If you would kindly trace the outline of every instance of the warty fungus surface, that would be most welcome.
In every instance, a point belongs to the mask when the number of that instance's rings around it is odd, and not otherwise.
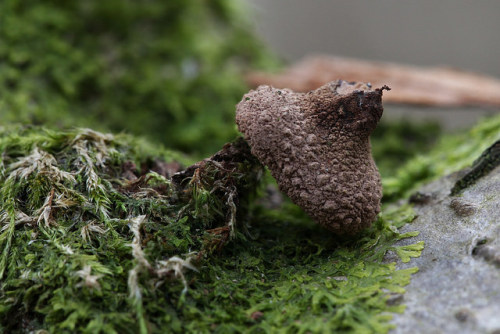
[[[369,137],[382,116],[382,93],[387,87],[372,89],[370,84],[348,82],[339,80],[327,84],[313,91],[306,93],[297,93],[287,89],[277,89],[264,85],[246,94],[237,106],[236,119],[239,129],[249,143],[253,154],[268,167],[282,190],[298,205],[317,222],[334,233],[352,235],[369,226],[375,219],[380,210],[382,191],[380,175],[371,154]]]

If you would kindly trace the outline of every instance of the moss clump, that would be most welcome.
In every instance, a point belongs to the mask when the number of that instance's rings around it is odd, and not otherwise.
[[[296,333],[310,332],[315,333],[335,332],[368,333],[386,333],[390,328],[391,312],[403,312],[404,305],[389,305],[389,296],[404,293],[403,286],[409,283],[411,274],[418,268],[396,271],[394,263],[383,263],[382,259],[387,251],[394,251],[407,261],[412,257],[419,256],[423,243],[398,248],[391,246],[395,241],[418,233],[402,235],[397,232],[396,228],[414,219],[411,207],[402,207],[393,212],[386,211],[369,230],[356,241],[344,241],[336,239],[314,224],[294,205],[286,204],[279,213],[266,210],[256,212],[252,231],[257,235],[255,240],[241,242],[226,248],[221,256],[214,258],[202,269],[180,312],[178,325],[179,332],[230,332],[271,333],[275,332]]]
[[[186,271],[197,269],[193,265],[218,249],[243,230],[236,226],[237,218],[261,175],[261,166],[249,153],[248,145],[241,140],[226,146],[221,152],[173,177],[150,171],[157,164],[181,159],[173,153],[157,147],[155,157],[144,155],[141,144],[130,137],[106,135],[90,130],[56,132],[24,127],[0,131],[1,162],[0,167],[0,249],[0,315],[2,332],[29,332],[40,328],[53,332],[144,332],[164,325],[167,317],[176,312],[179,299],[187,287]]]
[[[18,121],[23,123],[86,127],[103,130],[122,131],[141,135],[146,134],[152,139],[186,151],[212,154],[236,134],[233,125],[234,106],[246,89],[241,72],[249,66],[267,64],[271,58],[251,33],[242,2],[235,0],[213,0],[207,1],[185,0],[158,1],[98,0],[72,1],[2,0],[0,7],[0,121]]]

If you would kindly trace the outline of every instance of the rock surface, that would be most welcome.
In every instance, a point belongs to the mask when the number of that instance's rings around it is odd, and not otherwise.
[[[390,333],[500,333],[500,166],[466,189],[458,196],[448,196],[454,184],[466,171],[456,173],[421,188],[417,197],[428,199],[414,205],[417,216],[414,222],[403,227],[402,232],[420,230],[418,237],[402,240],[401,245],[423,240],[426,244],[421,256],[407,264],[399,263],[400,269],[418,265],[420,271],[414,275],[402,300],[407,306],[405,314],[395,315],[393,322],[397,327]],[[386,260],[391,261],[396,260],[389,255]]]

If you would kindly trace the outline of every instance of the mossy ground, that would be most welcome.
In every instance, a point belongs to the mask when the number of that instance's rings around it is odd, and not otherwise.
[[[296,207],[287,201],[278,212],[255,205],[236,225],[234,209],[240,210],[244,203],[241,199],[253,189],[261,167],[251,158],[245,158],[230,171],[215,162],[187,173],[179,183],[153,172],[146,172],[132,180],[125,179],[131,162],[138,166],[160,159],[173,161],[175,154],[159,148],[155,156],[145,154],[140,143],[130,137],[105,135],[89,130],[55,132],[29,127],[3,129],[0,138],[2,153],[2,208],[0,312],[2,331],[25,332],[44,329],[53,332],[162,332],[168,329],[174,332],[230,332],[249,331],[322,332],[326,330],[386,332],[389,327],[390,312],[402,311],[403,305],[387,306],[388,293],[401,293],[415,270],[395,271],[395,265],[382,263],[385,252],[393,250],[405,261],[419,254],[423,244],[394,248],[392,242],[414,234],[400,235],[396,228],[412,219],[412,208],[402,207],[393,212],[385,212],[371,229],[353,241],[334,239],[313,223]]]
[[[372,140],[375,157],[383,175],[385,205],[379,218],[371,228],[352,240],[336,239],[315,224],[287,199],[271,210],[266,204],[270,200],[262,189],[269,181],[267,173],[261,182],[260,201],[253,197],[262,167],[250,156],[241,155],[239,161],[228,161],[224,155],[184,172],[179,180],[170,177],[165,169],[176,169],[174,161],[186,167],[195,161],[150,141],[166,143],[168,147],[209,155],[236,134],[233,118],[234,106],[246,89],[241,76],[246,64],[268,64],[272,59],[250,34],[240,7],[233,0],[152,2],[148,1],[28,1],[8,0],[0,2],[0,112],[2,121],[46,124],[51,130],[31,126],[6,124],[0,131],[0,331],[12,333],[79,333],[248,332],[321,333],[326,332],[387,333],[392,312],[401,312],[405,307],[394,302],[417,268],[397,271],[394,264],[382,261],[386,252],[394,252],[405,262],[420,254],[423,243],[394,248],[394,242],[417,233],[401,235],[396,230],[413,219],[411,206],[394,204],[407,197],[422,183],[465,167],[498,138],[500,117],[492,118],[465,135],[443,136],[429,153],[432,138],[438,132],[435,126],[408,124],[383,124]],[[126,135],[107,135],[91,130],[59,130],[69,125],[90,126],[148,135],[149,141]]]
[[[183,156],[132,137],[104,135],[91,130],[49,131],[35,127],[13,126],[1,131],[1,211],[0,310],[2,331],[27,332],[44,329],[50,332],[207,332],[381,332],[389,331],[391,312],[402,312],[404,305],[392,304],[391,297],[401,293],[417,268],[397,271],[394,263],[383,263],[383,257],[390,250],[406,262],[419,255],[424,245],[420,243],[402,247],[393,247],[394,242],[417,233],[399,234],[396,229],[412,220],[414,211],[407,205],[385,205],[380,216],[371,228],[352,240],[335,239],[315,224],[298,208],[285,199],[278,209],[270,209],[260,202],[241,195],[252,193],[261,167],[249,156],[230,169],[224,168],[216,161],[197,169],[188,169],[178,181],[148,170],[160,162],[183,161]],[[406,197],[420,183],[471,163],[485,147],[498,140],[499,116],[479,124],[466,136],[444,136],[430,153],[413,158],[388,180],[390,199]],[[237,214],[245,203],[250,204],[244,215]],[[218,161],[224,162],[228,158],[219,154]]]
[[[194,165],[174,178],[151,171],[174,161],[187,165],[193,162],[180,154],[131,136],[102,134],[91,130],[52,131],[30,126],[9,126],[0,130],[1,159],[0,170],[1,183],[0,286],[0,329],[5,332],[24,333],[35,331],[97,333],[226,332],[314,332],[386,333],[390,328],[391,313],[405,310],[397,299],[418,269],[396,270],[395,263],[384,263],[384,254],[393,251],[404,263],[421,254],[423,243],[394,248],[395,241],[418,233],[399,234],[397,229],[413,220],[412,206],[390,203],[405,198],[422,183],[468,165],[499,137],[500,120],[498,116],[486,120],[464,135],[444,135],[428,153],[417,155],[399,166],[396,160],[381,164],[395,169],[393,178],[383,177],[386,195],[382,213],[370,229],[350,241],[335,238],[315,224],[297,207],[285,199],[274,209],[269,208],[267,194],[261,189],[260,201],[252,195],[263,170],[253,157],[243,154],[235,165],[225,165],[232,153],[214,155],[213,161]],[[267,173],[261,186],[272,183]]]
[[[219,154],[173,178],[151,171],[159,164],[182,160],[181,156],[158,147],[153,157],[149,155],[148,148],[131,137],[106,135],[87,129],[64,132],[56,132],[30,127],[10,127],[0,132],[0,147],[2,154],[0,169],[1,186],[0,243],[2,250],[0,261],[0,307],[1,329],[5,332],[26,332],[43,328],[55,332],[145,332],[149,328],[168,328],[169,310],[179,308],[178,299],[185,295],[188,284],[184,277],[185,270],[197,271],[193,264],[207,257],[245,229],[239,218],[262,172],[262,167],[249,152],[246,143],[240,140],[224,148]],[[224,152],[232,149],[240,154],[227,156]],[[177,282],[181,282],[182,292],[177,289]],[[166,313],[158,313],[163,306]]]

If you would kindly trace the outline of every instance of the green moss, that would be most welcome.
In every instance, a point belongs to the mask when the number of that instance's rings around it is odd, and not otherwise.
[[[0,206],[0,251],[0,331],[18,333],[34,331],[95,333],[228,332],[324,332],[387,333],[391,327],[391,313],[404,311],[404,305],[395,303],[417,268],[397,270],[395,264],[383,261],[389,251],[406,263],[419,255],[425,245],[421,242],[405,246],[394,246],[395,241],[414,236],[419,232],[400,234],[397,230],[414,219],[413,209],[407,205],[384,206],[377,221],[355,239],[346,240],[332,237],[285,198],[279,209],[270,210],[251,197],[263,170],[242,140],[237,140],[209,159],[186,168],[172,177],[151,171],[176,160],[186,165],[190,162],[180,154],[126,135],[106,135],[87,129],[62,132],[45,130],[35,127],[11,126],[0,130]],[[419,165],[425,173],[405,165],[399,170],[394,195],[403,196],[419,183],[469,164],[481,150],[497,140],[500,118],[496,116],[482,123],[469,132],[469,137],[449,136],[441,139],[430,155],[412,158],[427,163]],[[411,176],[414,184],[405,183]]]
[[[209,160],[193,165],[170,179],[156,173],[134,169],[131,164],[147,166],[160,158],[166,161],[182,160],[181,156],[161,148],[144,145],[131,137],[105,135],[89,130],[57,132],[28,127],[10,128],[1,131],[1,208],[0,313],[2,331],[21,332],[43,329],[53,332],[163,332],[167,329],[176,332],[240,331],[246,329],[256,332],[283,329],[291,331],[357,330],[387,332],[390,313],[402,311],[403,306],[387,306],[388,292],[401,293],[415,269],[396,271],[394,265],[381,262],[387,251],[393,251],[406,261],[420,253],[422,244],[396,248],[392,242],[415,234],[400,235],[395,229],[412,219],[412,210],[407,207],[384,213],[374,226],[355,241],[334,240],[288,201],[279,212],[253,206],[251,220],[243,212],[259,174],[260,166],[241,140],[225,148]]]
[[[182,160],[180,155],[156,146],[154,157],[145,155],[141,145],[131,137],[106,135],[88,129],[65,132],[56,132],[27,127],[10,127],[0,132],[1,163],[0,168],[0,250],[0,315],[2,332],[26,332],[44,328],[52,332],[143,332],[150,324],[161,323],[171,312],[158,312],[158,307],[175,310],[187,284],[184,274],[187,270],[196,270],[192,263],[207,257],[230,240],[231,235],[243,237],[244,225],[236,222],[259,178],[261,167],[249,153],[248,146],[241,140],[227,146],[212,159],[187,169],[172,180],[149,170],[149,163],[161,159],[165,161]],[[167,298],[166,303],[154,304],[158,298]],[[134,167],[134,161],[137,166],[146,166],[142,171]],[[239,154],[228,156],[232,149]]]
[[[438,143],[427,153],[423,153],[419,154],[408,161],[390,176],[386,177],[382,180],[384,189],[384,201],[388,202],[408,197],[413,192],[422,184],[443,176],[460,170],[471,165],[483,152],[500,138],[499,132],[500,126],[500,114],[492,117],[485,119],[468,131],[440,137]]]
[[[189,331],[247,332],[303,332],[322,333],[326,332],[385,333],[391,326],[387,323],[391,317],[390,313],[404,311],[404,305],[387,305],[389,293],[403,293],[403,286],[409,283],[410,276],[418,269],[396,271],[394,263],[382,263],[383,255],[390,250],[405,256],[418,256],[423,245],[415,244],[404,250],[390,246],[394,241],[409,236],[397,234],[394,225],[400,225],[412,220],[412,210],[406,207],[384,214],[370,230],[365,232],[357,241],[336,240],[306,218],[295,206],[288,204],[281,212],[259,211],[254,219],[253,232],[257,234],[255,240],[242,242],[228,246],[220,257],[214,258],[200,273],[182,311],[185,329]]]
[[[259,332],[388,332],[391,312],[401,312],[405,306],[387,303],[391,294],[401,294],[415,268],[397,271],[394,263],[383,263],[384,255],[392,251],[405,262],[420,254],[422,243],[396,248],[393,242],[416,234],[399,234],[396,229],[414,218],[411,207],[385,208],[375,225],[353,241],[332,238],[286,199],[278,210],[267,209],[251,200],[262,169],[240,139],[207,161],[198,163],[171,178],[164,170],[170,162],[188,166],[194,161],[151,142],[163,142],[182,151],[212,153],[237,133],[233,124],[234,106],[246,89],[241,74],[250,66],[269,66],[271,58],[251,34],[241,3],[233,0],[195,1],[38,1],[5,0],[0,3],[0,121],[50,125],[51,129],[77,125],[148,135],[148,140],[125,135],[106,135],[90,130],[61,131],[10,125],[0,129],[0,332],[25,333],[40,330],[59,333]],[[411,131],[409,126],[381,129],[385,143],[373,148],[384,175],[399,165],[398,156],[421,148],[422,131]]]
[[[167,161],[182,160],[181,156],[166,150],[145,145],[130,137],[105,135],[89,130],[56,132],[27,127],[2,129],[0,144],[2,152],[1,222],[0,311],[2,331],[21,332],[43,329],[53,332],[144,332],[163,332],[167,329],[174,332],[243,331],[305,331],[344,330],[387,332],[391,312],[401,312],[404,306],[387,306],[388,292],[401,293],[415,269],[395,271],[394,263],[386,264],[381,261],[387,251],[395,251],[405,262],[420,253],[422,244],[396,248],[390,245],[395,241],[415,234],[401,235],[395,229],[412,219],[412,210],[406,207],[384,215],[356,241],[334,240],[289,202],[279,213],[256,207],[252,210],[250,239],[242,212],[261,169],[254,158],[243,152],[248,149],[244,142],[236,142],[206,162],[192,166],[171,180],[151,171],[132,181],[123,179],[128,172],[142,173],[129,167],[132,160],[138,167],[161,158]],[[240,160],[228,174],[226,163],[236,157]],[[154,150],[157,156],[147,156]]]
[[[395,264],[383,262],[388,251],[406,262],[420,255],[424,243],[395,247],[394,242],[418,233],[399,234],[398,228],[414,220],[410,205],[385,205],[376,223],[353,240],[337,239],[326,233],[286,198],[278,209],[266,209],[267,198],[252,200],[262,169],[240,139],[209,160],[192,166],[171,178],[164,169],[178,162],[187,167],[194,160],[152,142],[163,142],[182,151],[212,153],[236,134],[233,118],[234,106],[246,89],[241,74],[248,66],[268,66],[270,58],[249,31],[240,2],[232,0],[196,1],[63,1],[7,0],[0,2],[0,121],[48,124],[53,128],[74,125],[149,135],[147,140],[125,135],[105,135],[91,130],[53,131],[34,127],[9,125],[0,129],[0,332],[21,333],[44,330],[54,333],[273,332],[299,333],[312,332],[386,333],[390,328],[391,313],[404,311],[404,304],[393,304],[417,268],[397,270]],[[469,165],[485,149],[498,139],[499,115],[480,124],[466,135],[443,136],[429,153],[419,153],[429,150],[440,130],[433,124],[383,123],[372,137],[373,151],[383,177],[385,203],[398,201],[426,182]]]
[[[389,121],[384,119],[377,127],[371,137],[372,149],[372,153],[381,174],[382,178],[393,176],[396,170],[406,162],[417,154],[428,151],[435,143],[441,133],[439,124],[431,121],[421,122],[414,122],[405,119],[397,121]]]
[[[251,66],[265,66],[271,62],[271,57],[252,34],[243,1],[231,0],[212,0],[208,1],[182,0],[159,1],[101,0],[70,1],[58,0],[2,0],[0,4],[0,120],[61,127],[74,126],[146,135],[152,140],[167,143],[171,147],[197,153],[211,154],[234,136],[234,106],[247,89],[243,81],[242,72]]]

